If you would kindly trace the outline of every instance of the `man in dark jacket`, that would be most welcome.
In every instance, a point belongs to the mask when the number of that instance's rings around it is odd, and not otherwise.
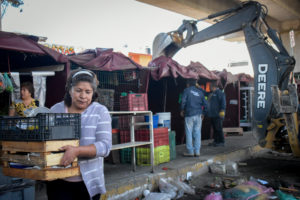
[[[191,79],[188,82],[187,88],[183,91],[181,106],[181,116],[186,118],[185,119],[186,144],[187,152],[183,156],[200,156],[201,138],[201,134],[202,120],[207,108],[207,104],[203,93],[200,89],[198,83],[197,85],[197,80]]]
[[[217,83],[216,82],[212,82],[210,86],[211,92],[209,95],[208,100],[208,112],[207,114],[210,119],[211,123],[213,127],[213,132],[214,130],[213,136],[214,140],[213,143],[210,143],[209,146],[223,146],[225,145],[223,129],[223,120],[225,115],[226,103],[225,94],[217,87]]]

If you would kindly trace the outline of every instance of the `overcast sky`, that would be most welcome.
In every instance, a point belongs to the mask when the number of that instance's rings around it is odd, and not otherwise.
[[[94,48],[98,47],[107,48],[112,48],[125,54],[128,52],[145,53],[145,48],[148,47],[152,48],[152,43],[156,35],[161,32],[168,32],[177,29],[181,24],[183,19],[189,19],[188,17],[132,0],[89,0],[85,1],[73,0],[24,0],[24,4],[22,7],[23,12],[16,8],[9,7],[2,21],[3,31],[18,32],[48,37],[47,43],[51,43],[78,47],[87,48]],[[251,67],[244,67],[226,68],[230,62],[249,61],[249,55],[244,43],[229,42],[218,39],[214,39],[209,41],[191,46],[185,49],[180,50],[173,58],[182,65],[187,65],[192,61],[198,61],[202,63],[210,70],[221,70],[224,68],[234,73],[246,72],[253,75],[253,71]],[[199,27],[206,27],[205,23]]]

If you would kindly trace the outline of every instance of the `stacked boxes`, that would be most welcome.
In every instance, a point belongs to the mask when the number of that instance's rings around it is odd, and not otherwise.
[[[162,127],[164,128],[154,128],[153,131],[154,147],[165,145],[169,145],[168,128],[166,128]],[[136,130],[135,137],[136,141],[150,141],[150,130],[148,129],[138,129],[140,130]]]
[[[170,154],[169,139],[168,128],[157,128],[153,129],[154,133],[153,132],[154,146],[154,165],[156,165],[170,161]],[[144,146],[142,147],[138,147],[136,148],[137,158],[137,165],[141,165],[143,166],[152,164],[151,163],[150,147],[148,146]],[[140,130],[137,130],[136,133],[135,138],[136,136],[136,141],[149,141],[150,139],[150,132],[148,129],[142,130],[144,129]]]
[[[169,145],[162,145],[164,146],[159,146],[154,148],[154,165],[156,165],[170,161],[170,150]],[[137,149],[136,147],[137,159],[137,165],[143,166],[147,166],[152,164],[151,163],[150,157],[151,159],[150,152],[150,148],[148,147],[138,147]]]
[[[144,111],[148,110],[148,104],[147,93],[140,93],[138,94],[127,94],[127,96],[121,96],[120,99],[120,110],[123,111]]]

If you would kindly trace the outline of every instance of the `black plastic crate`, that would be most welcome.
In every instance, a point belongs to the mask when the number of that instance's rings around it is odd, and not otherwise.
[[[17,141],[42,141],[55,140],[76,139],[80,139],[81,127],[81,114],[65,113],[41,113],[34,117],[10,117],[0,118],[0,140]]]

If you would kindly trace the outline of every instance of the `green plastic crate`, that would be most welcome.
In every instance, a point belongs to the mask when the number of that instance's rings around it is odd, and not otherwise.
[[[176,132],[174,131],[170,131],[169,134],[169,138],[170,154],[170,160],[172,160],[176,159]]]
[[[159,146],[154,148],[154,165],[156,165],[170,161],[170,147],[167,145],[162,145],[164,146]],[[139,147],[135,149],[137,150],[136,151],[137,157],[136,155],[137,161],[137,165],[143,166],[147,166],[151,165],[150,154],[150,148]]]
[[[131,163],[132,157],[132,148],[126,148],[124,149],[120,149],[121,164],[122,163]]]

